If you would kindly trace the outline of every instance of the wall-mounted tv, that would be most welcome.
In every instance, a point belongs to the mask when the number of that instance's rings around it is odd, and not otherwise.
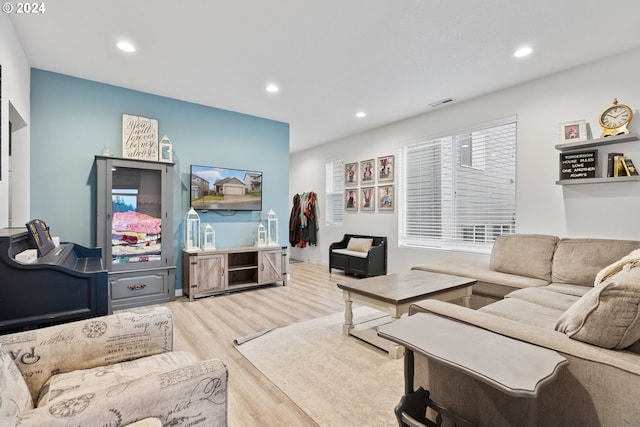
[[[206,211],[210,210],[239,211],[262,211],[262,172],[246,170],[205,166],[191,165],[190,178],[190,195],[191,207],[197,210]]]

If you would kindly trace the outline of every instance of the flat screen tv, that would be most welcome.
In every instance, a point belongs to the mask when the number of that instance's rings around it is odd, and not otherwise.
[[[262,211],[262,172],[246,170],[205,166],[191,165],[190,176],[190,197],[191,207],[197,210],[206,211]]]

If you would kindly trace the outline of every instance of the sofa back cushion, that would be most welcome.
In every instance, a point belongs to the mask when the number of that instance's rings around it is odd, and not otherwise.
[[[640,340],[640,268],[635,268],[629,271],[623,271],[613,276],[603,283],[593,288],[567,309],[556,322],[555,329],[566,334],[571,338],[604,348],[615,349],[625,349]]]
[[[516,234],[497,237],[492,250],[490,261],[490,268],[495,271],[539,279],[551,282],[552,262],[554,251],[559,240],[557,236],[533,234]]]
[[[624,257],[634,250],[640,248],[640,241],[605,239],[575,238],[560,239],[553,258],[552,283],[564,283],[588,286],[593,286],[596,275],[604,268]]]
[[[11,354],[6,351],[0,346],[0,426],[14,425],[14,418],[26,410],[33,408],[33,404],[31,395],[26,383],[14,362]]]

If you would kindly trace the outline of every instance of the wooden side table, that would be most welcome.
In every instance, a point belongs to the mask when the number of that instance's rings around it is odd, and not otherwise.
[[[481,328],[430,313],[418,313],[378,328],[378,335],[405,347],[405,395],[396,409],[396,414],[401,426],[410,425],[401,420],[415,417],[416,412],[414,395],[414,351],[485,383],[511,396],[525,398],[529,407],[529,426],[537,426],[537,414],[536,399],[540,389],[555,380],[561,368],[569,362],[555,351],[507,337]],[[414,416],[407,416],[403,402],[408,402]]]

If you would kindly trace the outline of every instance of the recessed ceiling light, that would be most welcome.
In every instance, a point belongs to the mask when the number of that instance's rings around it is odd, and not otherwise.
[[[528,46],[524,46],[515,51],[513,55],[518,58],[525,57],[531,54],[533,50],[532,48]]]
[[[359,111],[355,113],[355,116],[358,118],[362,118],[366,117],[367,113],[363,111]]]
[[[117,43],[117,47],[122,51],[130,53],[135,52],[136,48],[133,44],[127,41],[121,41]]]
[[[265,87],[266,91],[267,91],[271,93],[275,93],[279,91],[279,87],[275,84],[269,84]]]

